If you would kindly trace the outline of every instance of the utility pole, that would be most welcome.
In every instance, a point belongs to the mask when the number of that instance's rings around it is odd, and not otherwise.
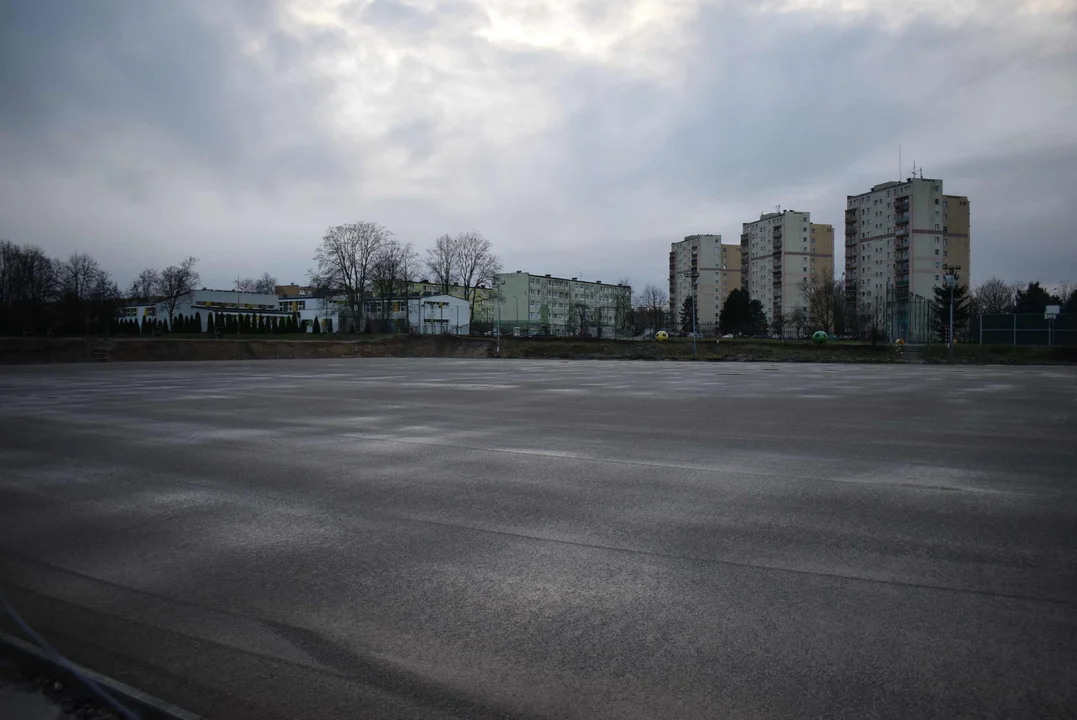
[[[954,304],[954,294],[957,281],[957,271],[960,270],[960,266],[952,265],[944,265],[943,268],[945,272],[944,278],[945,284],[949,287],[950,293],[949,322],[949,360],[954,361],[954,326],[953,322]]]

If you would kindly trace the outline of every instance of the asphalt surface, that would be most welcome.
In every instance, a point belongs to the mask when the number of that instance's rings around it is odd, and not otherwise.
[[[74,660],[210,718],[393,718],[1062,717],[1077,714],[1077,377],[1072,368],[796,365],[399,359],[367,360],[51,366],[0,369],[0,583],[14,607]]]

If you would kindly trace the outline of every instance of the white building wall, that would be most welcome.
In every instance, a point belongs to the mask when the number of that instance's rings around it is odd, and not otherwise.
[[[847,278],[847,287],[855,287],[857,303],[869,304],[875,297],[885,299],[897,281],[896,254],[895,239],[900,243],[908,239],[909,277],[910,294],[930,298],[941,277],[941,257],[936,257],[935,250],[942,245],[943,229],[943,180],[912,178],[902,182],[888,182],[876,186],[868,193],[848,197],[847,208],[855,213],[855,261],[847,264],[847,274],[850,266],[855,268],[855,278]],[[894,207],[896,199],[909,196],[909,222],[898,227]]]
[[[195,315],[199,316],[203,331],[207,330],[209,314],[248,314],[270,316],[281,316],[276,294],[252,293],[216,290],[195,290],[178,298],[172,310],[173,317],[180,315],[188,316]],[[161,301],[153,305],[155,317],[169,324],[169,302]],[[138,318],[141,322],[146,306],[136,306],[143,308]]]
[[[287,314],[298,314],[301,322],[305,321],[307,332],[313,332],[313,324],[316,319],[319,323],[322,331],[326,332],[329,325],[328,321],[332,320],[332,331],[336,333],[343,332],[340,321],[340,309],[346,305],[346,299],[342,296],[318,298],[307,296],[286,296],[278,299],[279,310]]]
[[[769,322],[778,314],[786,316],[795,309],[806,304],[802,284],[804,280],[811,277],[811,263],[806,253],[811,253],[811,213],[788,210],[763,214],[759,220],[742,224],[742,248],[746,247],[746,252],[742,254],[742,263],[748,266],[742,276],[747,280],[747,289],[751,299],[761,301]]]
[[[686,298],[695,295],[697,305],[698,331],[712,335],[717,323],[717,315],[728,292],[721,281],[723,266],[721,258],[722,243],[720,234],[698,234],[688,236],[682,241],[671,243],[669,277],[669,301],[672,329],[680,328],[680,313]],[[693,288],[693,274],[696,275]]]
[[[407,304],[409,325],[421,334],[453,334],[466,335],[470,333],[470,307],[467,301],[450,295],[437,295],[408,299]]]

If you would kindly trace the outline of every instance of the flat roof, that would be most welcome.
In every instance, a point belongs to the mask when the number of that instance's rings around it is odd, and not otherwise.
[[[523,276],[524,275],[545,279],[558,280],[569,282],[603,285],[605,287],[631,287],[631,286],[614,282],[612,283],[607,283],[600,280],[593,281],[581,280],[577,278],[570,278],[555,276],[548,274],[540,274],[521,271],[517,271],[513,273],[499,273],[498,277],[512,276],[517,275]]]

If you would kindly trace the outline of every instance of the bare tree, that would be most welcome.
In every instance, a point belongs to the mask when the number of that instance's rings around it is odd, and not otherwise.
[[[872,345],[876,345],[881,341],[887,341],[887,331],[888,309],[886,300],[883,296],[875,295],[865,301],[861,301],[858,305],[860,315],[858,326],[861,332],[869,337]]]
[[[335,288],[345,296],[351,331],[362,329],[363,310],[369,288],[371,267],[383,246],[392,238],[392,232],[373,222],[356,222],[328,228],[314,256],[318,266],[317,274],[312,275],[312,284]]]
[[[632,323],[632,297],[630,281],[627,277],[623,277],[618,280],[617,287],[613,289],[614,328],[616,334],[629,333]]]
[[[840,281],[836,281],[831,277],[814,276],[801,282],[801,290],[807,303],[809,323],[816,329],[825,331],[828,335],[834,332],[840,310],[839,306],[843,301],[844,290]]]
[[[47,304],[54,300],[59,289],[59,266],[38,248],[28,245],[22,246],[6,241],[0,241],[0,332],[40,330],[44,327]]]
[[[237,278],[234,282],[234,289],[241,292],[271,294],[275,294],[278,281],[275,277],[266,272],[259,278],[248,277],[246,278]]]
[[[1013,312],[1015,293],[1013,287],[996,277],[992,277],[976,288],[973,294],[976,305],[980,312],[986,314],[1007,314]]]
[[[95,290],[98,290],[102,278],[105,274],[97,262],[89,255],[75,253],[61,266],[61,278],[62,288],[65,295],[77,301],[83,301],[89,299]]]
[[[106,331],[113,319],[120,295],[115,283],[93,258],[85,254],[74,254],[64,263],[58,264],[57,274],[59,278],[62,299],[63,327],[72,332],[77,328],[89,335],[93,326]]]
[[[459,258],[459,254],[456,239],[446,234],[438,238],[432,247],[426,251],[426,267],[440,288],[442,294],[449,294],[451,286],[456,283]]]
[[[786,321],[787,319],[785,314],[778,312],[770,319],[768,329],[774,336],[780,338],[784,337]]]
[[[382,313],[383,331],[387,331],[391,308],[391,302],[394,298],[406,300],[418,263],[418,255],[410,243],[402,243],[391,237],[381,247],[371,266],[370,274],[372,295],[382,300]]]
[[[647,329],[654,330],[662,329],[667,323],[668,297],[665,290],[653,284],[646,284],[636,298],[636,306],[641,308],[645,317],[644,321]]]
[[[136,300],[144,300],[149,301],[157,291],[160,285],[160,272],[153,268],[147,268],[139,273],[139,274],[132,283],[127,293],[130,298]]]
[[[500,259],[493,253],[491,243],[477,231],[460,233],[454,240],[457,250],[458,277],[464,293],[464,298],[473,311],[476,298],[476,289],[480,286],[492,286],[496,274],[501,270]]]
[[[1075,293],[1077,293],[1077,285],[1070,282],[1062,282],[1054,288],[1053,294],[1059,299],[1061,305],[1064,307],[1070,304]]]
[[[180,298],[193,290],[200,277],[195,267],[198,259],[192,256],[185,259],[177,265],[167,266],[160,274],[159,285],[155,294],[163,297],[169,321],[169,325],[171,328],[175,310]]]
[[[789,313],[788,324],[793,329],[796,334],[796,338],[800,339],[808,325],[808,316],[805,308],[801,306],[797,306]]]
[[[581,301],[573,301],[569,305],[566,323],[566,331],[568,335],[576,335],[585,336],[589,334],[587,330],[593,323],[593,318],[590,317],[589,308],[586,304]]]

